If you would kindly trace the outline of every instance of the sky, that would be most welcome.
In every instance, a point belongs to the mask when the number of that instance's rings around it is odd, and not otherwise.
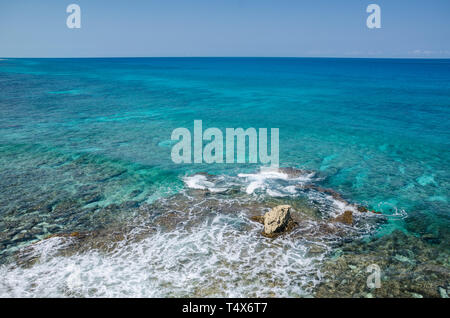
[[[330,57],[369,57],[450,58],[450,0],[219,0],[0,0],[0,57],[118,57],[189,56]],[[367,6],[373,3],[381,7],[381,29],[370,29],[366,26]],[[73,3],[81,7],[81,29],[69,29],[65,23],[69,15],[66,11],[67,6]]]

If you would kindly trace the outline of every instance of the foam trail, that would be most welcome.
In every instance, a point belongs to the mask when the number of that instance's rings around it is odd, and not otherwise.
[[[276,182],[284,181],[296,183],[303,183],[311,180],[313,174],[311,173],[294,177],[290,177],[287,173],[282,172],[280,169],[272,168],[266,168],[262,167],[259,173],[249,174],[240,173],[238,176],[239,178],[243,178],[249,183],[246,188],[246,193],[249,194],[255,193],[254,192],[259,189],[265,191],[266,189],[266,193],[271,196],[284,196],[287,195],[277,191],[272,187],[276,186]],[[293,190],[292,185],[284,189],[293,194]]]

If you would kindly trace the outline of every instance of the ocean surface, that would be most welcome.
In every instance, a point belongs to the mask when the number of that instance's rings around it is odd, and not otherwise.
[[[322,261],[330,257],[335,247],[322,240],[324,254],[308,258],[308,246],[305,241],[284,237],[272,241],[259,235],[261,229],[240,210],[224,213],[224,202],[239,200],[259,205],[266,200],[294,200],[302,197],[305,205],[320,211],[322,219],[334,217],[348,208],[329,198],[296,189],[298,183],[336,190],[349,204],[361,205],[381,213],[385,220],[376,226],[360,227],[357,232],[366,240],[387,236],[397,229],[412,237],[430,236],[447,254],[450,232],[450,60],[406,59],[220,58],[112,58],[108,59],[1,59],[0,64],[0,272],[0,296],[235,296],[310,296],[321,279],[318,269]],[[171,132],[180,126],[193,130],[194,120],[202,120],[204,128],[279,128],[280,167],[299,169],[303,174],[294,176],[278,171],[266,171],[257,164],[174,164],[171,159]],[[115,246],[107,249],[79,247],[55,254],[67,242],[61,234],[112,230],[122,232]],[[174,225],[155,226],[152,217],[176,212],[167,208],[176,201],[189,216]],[[206,214],[197,215],[189,209],[203,202],[183,192],[208,189],[216,201]],[[30,250],[40,255],[38,260],[20,266],[20,255]],[[215,194],[235,187],[243,196]],[[140,239],[127,240],[132,232]]]

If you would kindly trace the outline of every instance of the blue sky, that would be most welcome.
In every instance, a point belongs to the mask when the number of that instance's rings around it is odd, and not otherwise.
[[[0,0],[0,57],[103,57],[136,56],[303,56],[322,57],[326,56],[343,57],[450,57],[450,0],[444,0],[293,0],[127,0],[116,1],[108,0]],[[382,29],[368,29],[366,25],[366,7],[373,2],[381,7]],[[66,7],[72,3],[78,4],[81,8],[82,29],[68,29],[66,25]]]

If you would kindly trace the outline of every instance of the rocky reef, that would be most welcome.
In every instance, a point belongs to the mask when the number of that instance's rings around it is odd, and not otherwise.
[[[323,264],[321,270],[324,274],[323,280],[317,287],[315,291],[315,297],[395,297],[408,298],[413,297],[424,298],[447,297],[450,287],[450,258],[447,247],[431,245],[422,239],[397,230],[388,235],[368,241],[364,240],[359,240],[345,244],[332,252],[332,257]],[[367,283],[370,273],[368,269],[373,263],[380,268],[380,284],[378,288],[370,288]]]
[[[57,227],[49,231],[48,225],[39,230],[42,223],[38,218],[26,226],[8,222],[8,212],[2,226],[8,229],[1,234],[1,244],[5,246],[23,243],[9,255],[19,267],[30,268],[45,261],[46,257],[39,246],[54,241],[59,247],[52,252],[52,257],[70,257],[95,252],[107,255],[164,233],[182,232],[189,236],[194,236],[200,231],[205,231],[205,225],[213,224],[219,215],[223,217],[241,215],[243,220],[231,220],[231,230],[222,239],[222,243],[228,241],[236,243],[236,238],[255,233],[251,244],[262,245],[255,250],[268,249],[267,255],[271,255],[270,249],[274,249],[281,244],[300,243],[301,254],[316,271],[309,269],[310,278],[300,286],[304,293],[288,293],[289,296],[340,297],[448,297],[450,277],[448,246],[445,240],[433,240],[427,232],[421,236],[395,231],[377,238],[377,231],[386,221],[385,217],[360,205],[348,202],[336,191],[306,183],[296,185],[296,196],[264,196],[249,194],[244,187],[232,182],[230,187],[221,187],[219,177],[208,174],[198,174],[202,184],[150,203],[140,200],[127,200],[120,204],[88,205],[93,199],[72,202],[59,200],[50,206],[43,202],[38,210],[47,209],[47,220],[55,220],[58,215],[74,218],[79,226],[73,226],[71,231],[62,231]],[[243,294],[253,296],[279,296],[281,288],[286,288],[286,281],[270,277],[270,273],[253,274],[250,267],[259,265],[253,263],[243,264],[221,258],[221,271],[237,271],[237,267],[246,269],[234,281],[253,281],[259,277],[271,281],[273,285],[264,287],[265,291],[262,295],[255,292]],[[197,288],[196,296],[227,296],[221,292],[230,287],[224,278],[213,272],[208,274],[209,288]],[[366,268],[374,264],[380,268],[380,288],[371,288],[367,283],[369,273]],[[294,179],[306,172],[290,168],[283,172]],[[92,219],[82,220],[91,216],[96,221],[103,215],[102,220],[96,228],[85,228],[81,224],[91,224]],[[288,278],[290,288],[304,279],[298,273]],[[333,200],[340,203],[334,207],[325,200]],[[126,222],[116,215],[127,215]]]

